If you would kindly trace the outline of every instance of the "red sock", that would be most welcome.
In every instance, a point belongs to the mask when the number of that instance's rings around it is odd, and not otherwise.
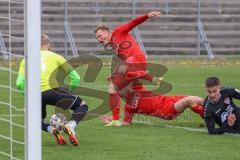
[[[120,98],[119,94],[115,93],[116,94],[109,94],[109,105],[112,112],[112,116],[113,120],[119,120],[120,116]]]
[[[191,107],[191,110],[196,113],[199,114],[203,119],[204,117],[204,108],[200,105],[193,105],[195,106]]]

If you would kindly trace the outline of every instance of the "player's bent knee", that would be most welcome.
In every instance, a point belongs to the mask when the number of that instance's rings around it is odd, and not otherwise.
[[[191,104],[191,106],[194,105],[202,105],[204,100],[202,97],[196,96],[189,96],[187,97],[188,99],[187,100],[190,106]]]
[[[80,97],[76,97],[76,99],[70,107],[69,109],[73,110],[73,111],[77,108],[81,107],[82,106],[86,106],[88,105],[84,102],[86,101],[83,101]]]
[[[72,105],[70,109],[73,110],[72,119],[76,121],[78,124],[83,119],[88,111],[88,105],[79,97],[77,97],[77,99],[73,105]]]

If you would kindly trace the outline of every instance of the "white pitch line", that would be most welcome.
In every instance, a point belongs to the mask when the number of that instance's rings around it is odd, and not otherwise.
[[[159,125],[149,122],[135,121],[134,122],[143,124],[151,126],[162,126],[168,128],[172,128],[181,129],[193,132],[203,132],[207,133],[208,131],[204,129],[198,129],[194,128],[186,127],[171,125]],[[224,135],[232,136],[236,137],[240,137],[240,134],[236,134],[226,133]]]
[[[167,125],[163,125],[164,127],[169,128],[173,128],[182,129],[190,131],[201,132],[207,132],[207,130],[201,129],[192,128],[188,127],[177,126]]]
[[[0,117],[10,117],[8,116],[17,117],[23,117],[25,115],[19,115],[21,114],[17,115],[0,115]]]
[[[190,131],[203,132],[207,132],[207,130],[202,129],[198,129],[187,127],[178,126],[172,125],[159,125],[149,122],[135,121],[134,122],[148,125],[153,126],[160,126],[168,128],[173,128],[182,129]]]

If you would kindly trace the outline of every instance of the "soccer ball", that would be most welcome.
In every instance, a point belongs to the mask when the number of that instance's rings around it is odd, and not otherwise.
[[[59,113],[55,113],[57,114],[52,115],[50,119],[50,125],[57,129],[58,130],[62,130],[64,126],[67,122],[66,118],[63,114]]]

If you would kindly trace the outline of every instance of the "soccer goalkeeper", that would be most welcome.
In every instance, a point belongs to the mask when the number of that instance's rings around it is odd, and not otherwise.
[[[63,127],[63,131],[69,136],[70,143],[75,146],[78,146],[78,141],[75,135],[75,129],[76,125],[83,119],[88,110],[87,104],[78,96],[71,94],[70,91],[76,89],[80,81],[80,77],[76,71],[72,69],[72,68],[63,57],[51,51],[50,50],[50,43],[48,35],[42,34],[41,37],[41,82],[42,104],[42,130],[50,133],[54,135],[56,142],[61,145],[67,144],[64,138],[57,129],[53,128],[49,123],[45,121],[46,115],[47,117],[46,105],[53,105],[62,109],[67,110],[69,109],[73,111],[73,113],[70,121]],[[25,65],[25,58],[21,62],[17,79],[16,84],[19,90],[24,91],[25,83],[25,75],[24,71]],[[59,86],[56,75],[59,71],[64,71],[62,72],[66,74],[62,76],[66,76],[69,75],[70,79],[70,85],[68,89],[62,88],[64,87]]]

